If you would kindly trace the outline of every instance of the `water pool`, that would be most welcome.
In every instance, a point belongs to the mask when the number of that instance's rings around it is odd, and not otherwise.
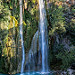
[[[0,73],[0,75],[10,75],[8,74],[4,74]]]
[[[13,74],[12,75],[56,75],[54,73],[50,72],[27,72],[23,73]],[[11,74],[1,74],[0,72],[0,75],[9,75]]]
[[[25,72],[27,73],[17,74],[14,75],[55,75],[53,73],[47,72]]]

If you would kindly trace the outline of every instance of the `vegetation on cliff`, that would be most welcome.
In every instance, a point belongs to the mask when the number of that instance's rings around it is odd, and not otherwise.
[[[75,17],[74,19],[75,13],[75,6],[73,2],[71,1],[68,2],[64,0],[45,0],[46,10],[47,14],[48,26],[48,34],[49,48],[48,59],[49,65],[53,71],[54,70],[60,69],[65,70],[70,67],[71,67],[71,65],[75,63]],[[22,58],[22,54],[19,33],[19,18],[20,20],[19,13],[19,1],[17,0],[0,0],[0,73],[9,73],[14,74],[21,71],[18,69],[20,65]],[[31,44],[32,39],[36,31],[38,30],[39,26],[39,5],[38,0],[22,0],[23,2],[23,30],[24,44],[26,52],[25,51],[26,55],[29,51]]]

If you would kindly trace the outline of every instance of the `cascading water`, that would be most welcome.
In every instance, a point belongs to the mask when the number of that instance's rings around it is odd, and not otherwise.
[[[39,29],[40,27],[39,31],[40,29],[39,35],[40,39],[39,37],[39,43],[40,47],[39,45],[40,48],[38,49],[41,49],[42,59],[42,72],[48,72],[48,39],[47,35],[48,37],[47,32],[47,25],[46,12],[44,4],[44,1],[43,0],[39,0],[39,4],[40,14],[40,18]],[[31,48],[28,55],[28,60],[29,64],[28,68],[30,69],[28,71],[29,73],[32,69],[31,68],[31,65],[33,67],[33,71],[36,71],[34,70],[35,68],[34,56],[35,52],[36,54],[38,50],[37,49],[37,43],[38,35],[38,31],[37,31],[34,36],[31,44]],[[24,46],[23,42],[23,38],[22,25],[22,0],[20,0],[20,35],[21,39],[22,51],[22,60],[21,73],[25,72],[24,71],[24,67],[22,66],[24,66],[25,58]],[[31,61],[32,60],[34,61]],[[33,63],[33,64],[32,65],[32,63]]]
[[[25,57],[25,53],[24,49],[25,51],[24,47],[23,38],[23,33],[22,22],[23,22],[22,15],[22,0],[19,0],[20,8],[20,33],[21,41],[22,53],[22,62],[21,69],[21,73],[25,72],[24,71],[24,67]]]
[[[35,71],[35,64],[34,55],[37,51],[37,47],[38,37],[38,31],[37,31],[34,36],[32,40],[31,47],[29,51],[28,58],[29,65],[28,66],[28,72],[30,72],[30,70],[34,71]],[[30,69],[31,65],[33,67]]]
[[[38,43],[41,45],[40,48],[41,46],[42,59],[42,72],[48,72],[48,55],[47,57],[48,53],[47,50],[48,52],[48,43],[47,30],[47,25],[46,12],[44,4],[44,0],[39,0],[39,4],[40,14],[40,25],[39,23],[40,27],[39,25],[40,31],[40,35],[38,36],[40,36],[39,40],[42,41]],[[40,44],[40,43],[41,43],[42,44]]]

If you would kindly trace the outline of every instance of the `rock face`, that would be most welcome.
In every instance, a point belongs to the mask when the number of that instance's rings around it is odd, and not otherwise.
[[[75,70],[75,64],[74,62],[71,66],[71,69]]]
[[[75,70],[71,69],[67,69],[69,75],[75,75]]]
[[[56,43],[58,44],[62,44],[64,48],[64,49],[68,50],[72,49],[70,48],[73,47],[72,42],[71,44],[70,38],[67,34],[67,36],[62,36],[64,35],[59,36],[57,33],[54,38]]]
[[[69,37],[65,37],[64,39],[63,37],[62,44],[65,46],[63,47],[67,49],[70,50],[70,45],[71,43],[69,39],[67,38]]]
[[[66,70],[68,71],[62,71],[60,70],[54,71],[54,74],[59,75],[75,75],[75,70],[69,68],[69,69]]]

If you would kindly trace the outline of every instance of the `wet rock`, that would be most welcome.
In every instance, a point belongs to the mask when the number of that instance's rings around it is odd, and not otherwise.
[[[67,69],[69,75],[75,75],[75,70],[71,69]]]
[[[71,66],[71,69],[75,70],[75,64],[74,62]]]

